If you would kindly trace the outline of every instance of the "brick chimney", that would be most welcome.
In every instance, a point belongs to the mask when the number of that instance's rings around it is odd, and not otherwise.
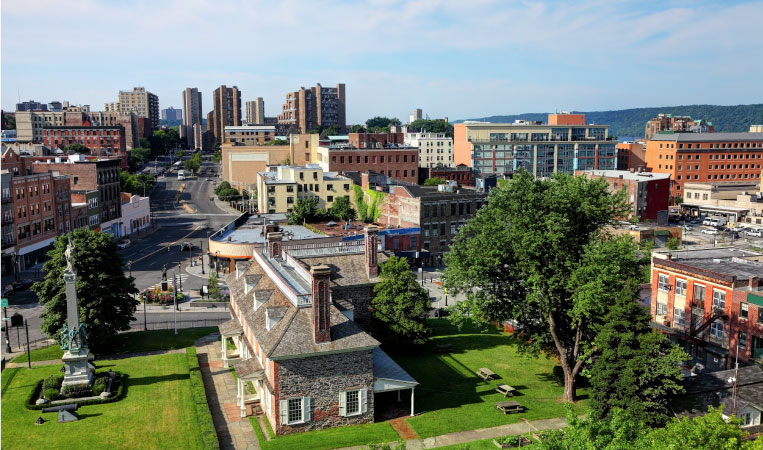
[[[378,276],[378,257],[377,253],[378,245],[378,226],[370,225],[364,229],[365,239],[365,255],[366,269],[368,277],[371,278]]]
[[[282,240],[282,236],[283,236],[281,232],[268,232],[266,236],[267,240],[267,250],[269,257],[274,258],[281,258]]]
[[[752,290],[754,290],[758,288],[759,286],[760,280],[758,277],[752,276],[749,279],[749,288]]]
[[[312,277],[312,301],[314,337],[316,343],[331,342],[330,323],[330,279],[331,271],[329,267],[325,265],[312,266],[310,270]]]

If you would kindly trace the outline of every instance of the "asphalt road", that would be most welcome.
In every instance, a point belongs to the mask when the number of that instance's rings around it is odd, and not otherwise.
[[[183,292],[200,289],[202,284],[206,284],[206,279],[190,275],[179,268],[188,266],[191,257],[197,258],[202,247],[206,250],[208,234],[235,219],[237,215],[218,208],[210,198],[214,193],[217,175],[210,176],[214,181],[207,181],[205,176],[199,178],[193,177],[179,182],[175,173],[160,179],[150,196],[152,212],[154,216],[154,227],[148,233],[136,237],[129,248],[120,251],[125,262],[125,273],[136,277],[135,285],[140,291],[161,282],[162,268],[166,265],[170,282],[173,274],[182,274]],[[44,307],[40,306],[34,293],[30,289],[10,297],[9,316],[17,312],[30,322],[30,342],[44,337],[40,330],[41,317]],[[227,311],[202,310],[198,311],[182,311],[178,320],[214,319],[228,316]],[[174,317],[172,311],[152,311],[150,307],[147,313],[147,321],[151,323],[172,321]],[[190,252],[180,250],[182,242],[191,242],[193,246]],[[135,317],[141,325],[144,319],[141,305]],[[217,164],[207,162],[201,167],[216,171]],[[177,202],[178,189],[185,184],[181,203]],[[11,342],[15,348],[16,339],[15,330],[11,329]],[[204,255],[204,261],[208,266],[209,260]],[[22,329],[21,340],[25,340]]]

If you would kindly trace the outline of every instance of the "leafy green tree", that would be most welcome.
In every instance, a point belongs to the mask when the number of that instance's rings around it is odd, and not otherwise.
[[[3,118],[4,120],[4,124],[3,129],[11,130],[15,130],[16,128],[16,122],[15,115],[13,114],[4,114]]]
[[[447,180],[437,177],[433,177],[435,178],[429,178],[425,180],[424,185],[425,186],[435,186],[448,183],[447,182]]]
[[[680,244],[679,238],[671,237],[667,239],[666,243],[666,247],[670,250],[676,250],[679,248]]]
[[[432,308],[428,294],[418,283],[405,258],[393,256],[380,265],[380,282],[374,286],[375,296],[371,303],[375,318],[381,321],[393,332],[407,341],[419,344],[424,342],[429,331],[425,321],[426,313]]]
[[[613,411],[611,415],[605,419],[594,420],[589,418],[585,420],[579,418],[569,405],[565,405],[567,426],[563,429],[550,431],[547,435],[537,446],[543,450],[608,450],[647,449],[639,443],[647,436],[649,429],[642,424],[627,411],[619,410]]]
[[[747,434],[740,426],[741,422],[737,417],[727,421],[722,415],[722,409],[715,409],[711,406],[707,415],[691,418],[673,419],[665,427],[651,431],[646,440],[646,448],[667,449],[712,449],[724,450],[741,449],[750,450],[755,449],[759,450],[763,448],[763,441],[759,437],[754,441],[744,441]]]
[[[141,164],[145,164],[150,158],[150,152],[151,152],[149,148],[138,147],[134,148],[130,151],[130,159]]]
[[[437,133],[443,133],[449,137],[453,137],[453,125],[443,120],[436,120],[418,119],[410,124],[408,127],[409,131],[413,131]]]
[[[217,192],[218,198],[223,201],[229,201],[239,197],[241,195],[237,188],[228,187],[230,188],[222,189]]]
[[[289,224],[295,225],[299,225],[313,221],[319,216],[318,207],[319,201],[318,197],[299,198],[295,203],[291,213],[288,214]]]
[[[155,183],[155,177],[143,174],[131,174],[124,170],[120,172],[120,191],[140,195],[145,195],[150,193]]]
[[[398,126],[402,124],[398,118],[392,118],[376,116],[366,121],[366,132],[389,132],[390,126],[394,125]]]
[[[230,183],[226,181],[222,181],[215,189],[215,193],[219,195],[220,192],[227,189],[230,189],[231,187]]]
[[[366,129],[361,125],[352,125],[349,130],[350,133],[361,133],[366,132]]]
[[[80,143],[73,143],[67,145],[63,148],[64,152],[68,154],[90,154],[92,149]]]
[[[145,148],[151,149],[151,142],[147,139],[143,137],[142,137],[139,139],[140,147]]]
[[[279,146],[288,145],[288,141],[284,139],[275,139],[264,143],[265,146]]]
[[[355,220],[357,216],[357,212],[353,209],[350,202],[349,197],[343,196],[335,199],[328,213],[336,220]]]
[[[638,283],[631,282],[612,298],[613,304],[604,317],[604,325],[595,339],[590,381],[592,396],[590,406],[592,418],[605,418],[615,409],[626,410],[639,421],[651,426],[661,426],[670,418],[669,399],[682,392],[680,364],[689,357],[663,335],[651,329],[649,313],[636,301],[638,297]]]
[[[185,169],[193,173],[195,173],[200,169],[202,161],[201,160],[201,153],[194,153],[192,157],[185,161],[184,165]]]
[[[219,286],[218,277],[214,271],[210,271],[209,284],[209,297],[213,300],[218,301],[222,301],[222,294],[221,290]]]
[[[212,155],[212,161],[215,163],[220,163],[222,156],[222,155],[221,151],[218,151]]]
[[[187,153],[183,150],[177,150],[174,155],[174,157],[176,161],[180,161],[186,154]]]
[[[558,357],[565,378],[564,401],[574,401],[576,392],[575,378],[584,365],[611,299],[629,279],[638,279],[641,266],[630,236],[608,237],[605,227],[630,209],[623,192],[609,193],[606,182],[556,173],[551,179],[537,179],[522,169],[505,187],[491,191],[488,204],[461,228],[446,256],[445,282],[450,291],[466,293],[467,300],[457,305],[450,319],[459,324],[467,320],[483,324],[510,319],[518,321],[521,332],[517,334],[521,350],[537,355],[543,353]]]
[[[112,236],[82,228],[58,237],[54,243],[54,248],[47,254],[51,258],[44,266],[45,278],[33,284],[32,288],[46,309],[42,314],[42,331],[52,338],[56,338],[67,319],[67,306],[63,273],[66,267],[65,250],[70,237],[74,245],[73,265],[77,275],[76,287],[79,307],[80,320],[86,326],[88,346],[95,351],[108,350],[108,339],[121,331],[128,331],[138,302],[133,295],[139,293],[134,284],[134,278],[125,276],[124,263]]]

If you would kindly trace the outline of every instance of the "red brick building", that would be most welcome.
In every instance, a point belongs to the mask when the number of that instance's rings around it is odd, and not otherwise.
[[[381,148],[396,145],[404,145],[404,135],[402,132],[396,133],[380,133],[349,133],[349,144],[357,148]]]
[[[414,183],[418,183],[418,159],[419,149],[414,147],[362,148],[341,146],[337,147],[322,147],[318,149],[320,159],[324,162],[323,167],[328,166],[328,171],[337,172],[357,171],[361,172],[368,171],[378,172],[394,179]]]
[[[654,327],[668,335],[673,341],[683,345],[686,351],[709,369],[733,368],[737,355],[740,363],[763,362],[763,264],[763,254],[733,248],[713,249],[683,251],[674,255],[670,253],[655,255],[652,260],[652,292],[650,310]]]
[[[474,186],[474,180],[472,168],[464,164],[460,164],[455,167],[440,166],[429,169],[429,173],[428,178],[439,178],[450,181],[456,181],[459,185]]]
[[[667,218],[670,188],[670,179],[669,174],[631,171],[623,170],[591,170],[587,171],[577,171],[576,175],[584,175],[593,179],[604,179],[609,184],[612,191],[626,189],[628,193],[627,199],[633,207],[633,214],[638,216],[642,220],[657,220],[659,212],[664,212]]]
[[[128,164],[128,155],[126,149],[125,130],[122,125],[112,125],[110,126],[71,126],[49,127],[43,128],[43,143],[46,147],[63,150],[67,145],[77,143],[84,145],[90,149],[90,155],[94,156],[120,159],[120,167],[126,168]]]

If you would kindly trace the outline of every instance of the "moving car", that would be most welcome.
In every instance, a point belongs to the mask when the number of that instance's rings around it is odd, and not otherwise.
[[[703,229],[701,232],[701,233],[711,235],[716,235],[719,233],[718,230],[713,228],[714,229]]]
[[[129,239],[125,239],[117,244],[117,246],[121,249],[125,249],[131,246],[131,242]]]
[[[192,249],[192,247],[193,247],[191,243],[186,241],[181,244],[181,250],[185,251],[188,250]]]

